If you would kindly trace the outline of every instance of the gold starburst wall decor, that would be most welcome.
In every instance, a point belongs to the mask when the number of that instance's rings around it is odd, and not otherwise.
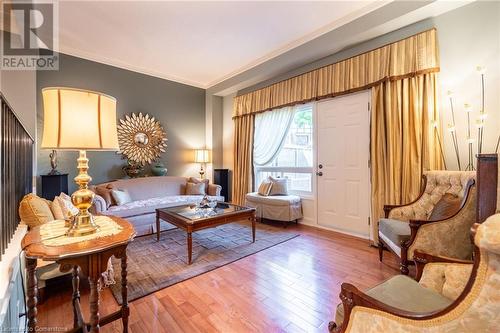
[[[128,160],[144,166],[144,165],[152,162],[160,157],[160,155],[166,151],[167,144],[166,143],[167,139],[165,131],[159,122],[153,117],[148,114],[143,115],[142,113],[137,114],[133,113],[130,116],[126,114],[124,119],[120,119],[117,126],[120,151]]]

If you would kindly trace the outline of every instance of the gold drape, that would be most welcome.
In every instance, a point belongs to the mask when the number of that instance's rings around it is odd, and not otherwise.
[[[399,204],[412,201],[418,194],[420,189],[422,170],[442,169],[442,161],[437,139],[440,126],[436,130],[431,126],[432,120],[439,120],[436,91],[437,87],[437,73],[429,73],[414,77],[384,82],[372,88],[371,137],[371,152],[372,166],[371,170],[372,190],[372,220],[376,221],[383,216],[383,204]],[[377,223],[372,223],[373,235],[377,238]]]
[[[255,115],[248,115],[250,116],[235,118],[234,121],[234,157],[232,201],[237,204],[244,204],[246,194],[252,191],[253,167],[252,155],[253,151],[254,116]]]
[[[436,30],[432,29],[393,43],[342,61],[305,73],[246,94],[235,97],[233,117],[239,117],[285,106],[302,103],[316,99],[331,97],[372,87],[384,81],[401,79],[439,70],[439,57],[436,36]]]

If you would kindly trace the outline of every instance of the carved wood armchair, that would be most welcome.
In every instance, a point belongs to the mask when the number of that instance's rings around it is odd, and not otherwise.
[[[472,232],[474,243],[474,263],[455,259],[437,257],[416,251],[415,255],[418,283],[418,296],[413,298],[410,305],[406,304],[402,307],[394,303],[395,298],[386,303],[385,298],[392,293],[401,298],[407,297],[411,290],[398,288],[391,290],[387,287],[383,293],[376,294],[368,292],[364,293],[349,283],[342,284],[340,296],[342,303],[340,317],[338,307],[336,321],[330,323],[329,330],[336,333],[347,332],[351,333],[392,332],[455,332],[496,332],[500,324],[500,214],[496,214],[487,219],[483,224],[474,224]],[[422,304],[422,298],[427,298],[429,293],[433,291],[435,301],[432,305],[426,304],[427,310],[417,311],[407,310],[417,303]],[[451,301],[439,303],[440,295],[447,297]],[[407,276],[399,275],[390,279],[411,279]]]
[[[455,171],[429,171],[424,173],[421,193],[413,202],[403,205],[384,205],[385,218],[381,219],[378,224],[379,248],[379,260],[383,260],[383,249],[387,248],[396,254],[401,259],[400,266],[401,273],[407,275],[409,271],[407,266],[413,263],[414,250],[419,250],[437,256],[445,256],[460,259],[471,259],[473,245],[470,240],[468,231],[475,221],[476,205],[475,172]],[[446,214],[436,214],[436,210],[443,207],[442,203],[449,197],[456,198],[456,208],[452,208],[452,212],[446,212]]]

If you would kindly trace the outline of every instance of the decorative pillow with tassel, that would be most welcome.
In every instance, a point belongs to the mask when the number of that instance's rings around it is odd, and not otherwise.
[[[28,225],[28,227],[32,228],[45,223],[51,221],[55,219],[53,214],[51,208],[52,203],[48,200],[41,198],[34,194],[31,193],[24,196],[19,206],[19,215],[22,221]]]

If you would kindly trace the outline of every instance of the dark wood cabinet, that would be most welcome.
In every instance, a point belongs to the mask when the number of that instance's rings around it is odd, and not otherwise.
[[[224,196],[226,202],[230,202],[231,201],[229,187],[229,170],[227,169],[214,169],[214,183],[219,185],[223,187],[222,188],[221,195]]]
[[[57,175],[41,175],[42,197],[48,200],[53,200],[55,196],[58,196],[62,192],[68,194],[68,174],[61,174]]]

